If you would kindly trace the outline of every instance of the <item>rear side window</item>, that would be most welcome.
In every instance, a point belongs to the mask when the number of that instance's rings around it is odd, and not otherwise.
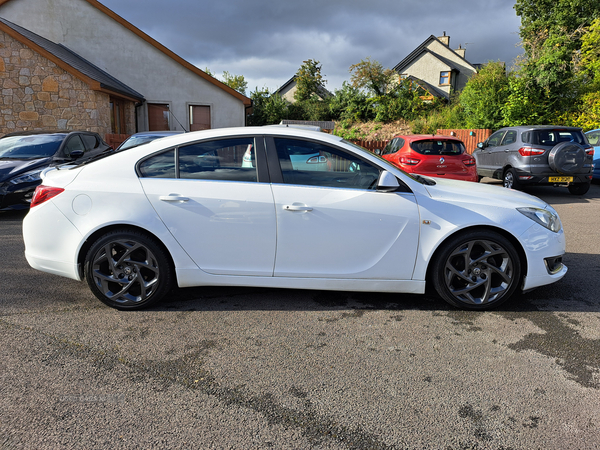
[[[532,144],[536,145],[553,146],[562,142],[574,142],[580,144],[585,144],[583,133],[578,130],[558,130],[549,129],[547,130],[536,130],[532,132]]]
[[[401,138],[394,138],[387,144],[382,153],[382,155],[391,154],[396,152],[401,148],[404,146],[405,140]]]
[[[465,148],[462,142],[451,140],[424,140],[412,142],[410,145],[411,149],[420,154],[427,155],[440,155],[444,154],[448,155],[459,155],[465,152]]]

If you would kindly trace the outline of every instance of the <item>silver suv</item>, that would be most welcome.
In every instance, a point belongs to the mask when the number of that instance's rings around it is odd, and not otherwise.
[[[473,155],[476,160],[477,173],[480,177],[489,177],[503,180],[504,187],[515,189],[519,189],[526,185],[567,185],[570,193],[577,195],[585,194],[589,190],[592,174],[594,149],[588,142],[581,128],[556,126],[515,126],[501,129],[493,134],[484,142],[479,144]]]

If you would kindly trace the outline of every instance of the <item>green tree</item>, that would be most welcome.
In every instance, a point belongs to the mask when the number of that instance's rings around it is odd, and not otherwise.
[[[279,95],[271,92],[266,88],[261,89],[257,88],[250,95],[253,105],[252,112],[247,118],[248,125],[255,126],[260,126],[280,123],[282,119],[287,119],[289,115],[288,109],[290,104]]]
[[[582,42],[582,37],[594,19],[600,17],[600,2],[596,0],[517,0],[514,8],[521,19],[520,35],[525,54],[518,75],[527,81],[515,83],[516,91],[523,95],[523,89],[530,89],[532,93],[525,93],[529,99],[538,99],[541,95],[545,101],[541,104],[533,104],[535,108],[552,108],[559,115],[571,109],[573,105],[582,94],[580,81],[576,75],[574,56],[580,53]],[[536,110],[533,115],[544,115],[544,110]]]
[[[305,61],[304,60],[302,65],[298,70],[295,76],[296,84],[296,90],[294,94],[295,101],[305,101],[310,99],[314,96],[320,97],[325,89],[324,85],[326,81],[321,73],[322,66],[319,61],[309,59]]]
[[[504,119],[503,114],[503,109],[508,99],[510,93],[509,84],[509,79],[506,73],[505,65],[503,63],[490,61],[468,80],[466,85],[459,95],[459,101],[465,113],[466,123],[467,128],[497,129],[503,126]]]
[[[227,71],[224,71],[221,79],[219,80],[231,88],[235,90],[243,95],[246,95],[247,83],[243,75],[235,75],[231,74]],[[207,66],[203,71],[214,78],[219,79]]]
[[[332,118],[336,120],[367,121],[373,119],[375,115],[366,93],[344,81],[341,89],[337,89],[330,101],[329,105]]]
[[[234,75],[224,70],[223,75],[223,82],[231,88],[244,95],[246,95],[247,83],[243,75]]]
[[[376,97],[384,95],[394,86],[394,79],[399,76],[393,70],[384,68],[378,61],[371,61],[370,56],[369,58],[351,66],[349,70],[351,74],[351,83],[353,87],[367,90],[371,94]]]

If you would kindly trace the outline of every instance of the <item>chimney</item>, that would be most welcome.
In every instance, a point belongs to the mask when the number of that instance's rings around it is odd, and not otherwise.
[[[466,49],[463,49],[461,44],[460,46],[459,44],[459,48],[455,50],[455,53],[464,59],[465,59]]]
[[[441,41],[441,42],[447,46],[449,46],[450,41],[450,37],[448,36],[446,36],[446,32],[444,30],[443,35],[443,36],[437,38]]]

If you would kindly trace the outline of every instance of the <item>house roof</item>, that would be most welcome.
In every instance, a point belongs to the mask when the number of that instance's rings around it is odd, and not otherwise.
[[[278,94],[283,90],[290,86],[296,81],[297,75],[295,75],[287,81],[274,92]],[[318,93],[322,98],[330,97],[334,95],[333,94],[325,88],[321,86]]]
[[[137,101],[144,101],[144,96],[61,44],[57,44],[34,33],[5,19],[0,17],[0,29],[30,48],[38,52],[68,72],[87,83],[95,90],[107,91]]]
[[[448,65],[455,70],[460,70],[457,66],[441,55],[430,50],[426,47],[433,41],[438,41],[442,45],[446,46],[450,52],[452,52],[466,63],[474,68],[472,64],[451,49],[434,36],[430,35],[425,41],[416,48],[392,69],[400,74],[409,65],[421,56],[423,52],[428,52]]]
[[[236,91],[225,84],[196,67],[173,52],[117,14],[96,0],[84,0],[123,26],[131,31],[139,37],[178,63],[197,75],[242,101],[243,104],[249,107],[252,103],[251,99]],[[0,6],[10,1],[12,0],[0,0]]]

